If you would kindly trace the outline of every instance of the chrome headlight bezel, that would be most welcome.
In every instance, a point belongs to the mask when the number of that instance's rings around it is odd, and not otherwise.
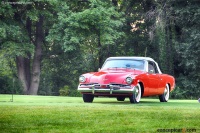
[[[79,81],[80,83],[84,83],[86,80],[85,76],[81,75],[80,77],[79,75]]]
[[[133,78],[129,76],[126,78],[126,83],[129,84],[131,84],[133,82]]]

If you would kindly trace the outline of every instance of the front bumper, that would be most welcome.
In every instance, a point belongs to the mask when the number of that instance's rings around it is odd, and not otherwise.
[[[80,84],[78,87],[78,91],[82,93],[93,93],[91,94],[100,93],[116,94],[131,94],[129,93],[133,94],[135,89],[134,89],[135,87],[134,86],[126,85],[111,85],[113,84],[105,85],[101,85],[97,84],[99,85],[95,84],[91,85]]]

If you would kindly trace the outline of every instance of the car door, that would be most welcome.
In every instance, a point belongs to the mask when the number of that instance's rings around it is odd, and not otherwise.
[[[155,63],[152,61],[148,61],[148,82],[149,94],[152,95],[156,95],[158,92],[158,87],[160,80],[159,73]]]

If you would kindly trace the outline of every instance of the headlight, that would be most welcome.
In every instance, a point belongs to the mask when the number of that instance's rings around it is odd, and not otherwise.
[[[131,84],[133,80],[131,77],[127,77],[126,80],[127,84]]]
[[[83,82],[82,83],[86,81],[86,78],[84,76],[80,76],[79,78],[79,82]]]

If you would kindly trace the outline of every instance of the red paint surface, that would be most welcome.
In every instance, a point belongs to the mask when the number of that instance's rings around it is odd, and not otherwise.
[[[150,74],[146,72],[138,70],[122,68],[113,68],[111,69],[102,70],[99,72],[93,72],[85,74],[82,75],[86,77],[86,79],[87,79],[85,83],[89,83],[108,84],[114,83],[119,84],[127,84],[125,80],[127,78],[125,77],[131,76],[134,80],[131,85],[134,86],[139,82],[142,84],[143,84],[144,90],[143,96],[150,96],[159,95],[163,94],[166,84],[169,84],[170,86],[170,91],[172,91],[174,89],[175,85],[175,80],[172,76],[165,74],[158,74],[160,73],[154,74]],[[96,94],[99,95],[105,95],[103,94]]]

